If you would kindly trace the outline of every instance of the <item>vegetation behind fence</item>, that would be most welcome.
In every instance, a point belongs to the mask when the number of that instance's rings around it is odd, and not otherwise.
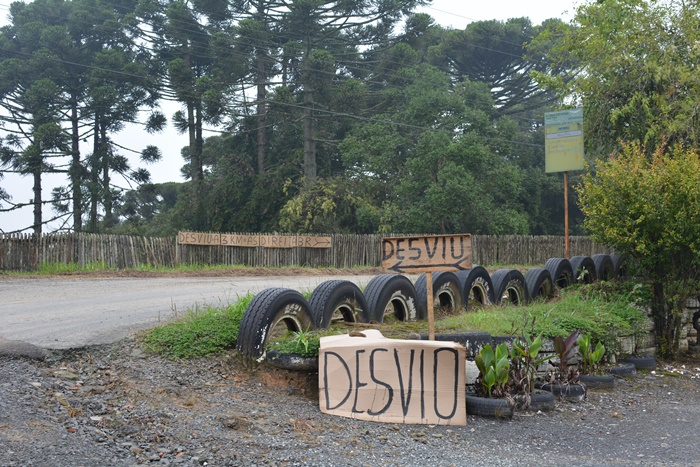
[[[278,267],[293,266],[346,268],[358,266],[381,266],[381,235],[328,234],[332,239],[332,247],[326,249],[297,247],[285,248],[179,245],[174,238],[161,238],[75,233],[65,234],[46,234],[37,239],[31,234],[0,235],[0,271],[35,271],[44,264],[73,263],[84,266],[98,263],[113,269],[137,268],[147,266],[158,268],[176,267],[180,264],[227,265],[241,265],[253,267]],[[473,235],[473,264],[488,266],[500,264],[542,265],[548,258],[565,256],[564,236],[501,236]],[[591,256],[597,253],[611,253],[609,248],[595,244],[587,237],[575,236],[570,238],[570,251],[572,256],[579,255]]]

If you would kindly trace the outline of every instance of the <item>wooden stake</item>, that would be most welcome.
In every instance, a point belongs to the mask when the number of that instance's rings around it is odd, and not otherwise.
[[[427,307],[429,330],[429,340],[435,340],[434,319],[434,307],[433,290],[433,286],[432,273],[427,271],[426,276]]]

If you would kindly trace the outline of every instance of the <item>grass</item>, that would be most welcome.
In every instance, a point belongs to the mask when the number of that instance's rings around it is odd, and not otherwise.
[[[202,357],[218,353],[235,346],[240,323],[246,308],[252,299],[254,294],[249,293],[241,297],[234,303],[222,308],[209,306],[188,311],[182,319],[152,329],[144,338],[144,345],[147,349],[174,359],[184,359]]]
[[[73,262],[69,263],[43,263],[37,271],[30,273],[32,274],[47,275],[54,275],[79,272],[88,271],[106,271],[114,269],[109,268],[106,262],[93,262],[83,265]]]

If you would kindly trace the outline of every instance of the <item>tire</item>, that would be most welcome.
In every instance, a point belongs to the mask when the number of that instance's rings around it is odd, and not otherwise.
[[[553,282],[556,287],[560,289],[568,287],[575,283],[574,273],[571,264],[567,258],[551,258],[546,261],[544,266],[550,273]]]
[[[594,390],[597,389],[614,389],[615,377],[611,375],[579,375],[579,382],[585,385],[586,389]]]
[[[525,400],[525,396],[515,396],[516,405],[516,409],[520,409],[532,411],[547,411],[554,410],[556,404],[554,395],[552,392],[536,389],[529,396],[529,404],[526,404]]]
[[[583,283],[587,284],[594,283],[597,279],[595,265],[592,259],[587,256],[574,256],[569,261],[573,270],[574,274],[573,276],[576,283]]]
[[[504,418],[512,418],[514,410],[513,405],[504,399],[489,398],[467,395],[466,398],[466,407],[468,415],[475,415],[487,417]]]
[[[634,365],[636,370],[656,370],[656,361],[655,357],[647,357],[632,356],[628,357],[619,359],[619,363],[630,363]]]
[[[369,323],[371,318],[367,301],[358,286],[347,280],[329,280],[318,285],[312,293],[309,299],[309,304],[314,324],[317,328],[326,329],[333,323],[338,321],[364,323]]]
[[[616,365],[605,368],[606,372],[614,376],[621,376],[625,377],[634,376],[636,373],[636,367],[631,363],[619,363]]]
[[[269,364],[278,368],[297,371],[313,372],[318,371],[318,357],[307,357],[296,354],[281,353],[277,351],[273,350],[266,353],[266,359]]]
[[[554,292],[554,285],[549,270],[542,268],[534,268],[527,271],[524,277],[527,287],[530,300],[546,300],[552,297]]]
[[[455,274],[459,279],[461,287],[464,305],[467,311],[480,307],[488,306],[495,303],[494,288],[491,277],[486,269],[480,266],[471,269],[458,271]]]
[[[396,274],[381,274],[374,277],[366,286],[364,293],[370,312],[371,320],[378,323],[383,323],[386,316],[399,321],[413,321],[424,318],[419,312],[416,305],[416,294],[414,286],[409,279],[404,276]]]
[[[444,314],[456,314],[462,311],[463,305],[462,291],[458,277],[453,272],[438,272],[432,274],[433,284],[433,299],[434,309]],[[419,277],[414,285],[420,316],[427,317],[427,282],[426,274],[422,273]]]
[[[614,278],[620,278],[626,276],[625,272],[624,257],[620,255],[612,254],[610,257],[613,263],[614,271]]]
[[[255,358],[264,357],[266,343],[279,336],[281,332],[296,331],[305,331],[314,328],[309,305],[306,299],[297,291],[284,288],[268,288],[255,295],[247,307],[241,320],[237,340],[237,350],[244,356]]]
[[[509,304],[518,305],[526,305],[530,300],[524,276],[520,271],[513,269],[499,269],[492,275],[492,279],[494,287],[495,303],[501,305]]]
[[[616,277],[615,272],[615,267],[613,262],[609,255],[605,254],[597,254],[592,257],[595,267],[597,279],[600,281],[608,281],[612,280]]]
[[[555,397],[570,402],[579,402],[584,400],[586,395],[586,388],[580,384],[575,383],[573,384],[542,384],[535,386],[539,389],[552,392]]]

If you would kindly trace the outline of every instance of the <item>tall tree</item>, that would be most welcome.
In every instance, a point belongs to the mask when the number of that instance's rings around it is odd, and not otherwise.
[[[657,0],[608,0],[584,4],[577,9],[572,28],[553,28],[542,33],[541,38],[547,40],[556,35],[563,36],[549,56],[555,65],[566,64],[575,67],[575,78],[567,81],[557,72],[539,76],[540,83],[558,91],[562,103],[583,107],[586,132],[586,146],[592,157],[604,156],[619,148],[621,141],[636,141],[644,144],[649,155],[664,141],[668,143],[679,142],[695,148],[698,143],[698,103],[697,96],[700,92],[700,78],[696,71],[700,53],[697,45],[700,40],[700,4],[692,2]]]

